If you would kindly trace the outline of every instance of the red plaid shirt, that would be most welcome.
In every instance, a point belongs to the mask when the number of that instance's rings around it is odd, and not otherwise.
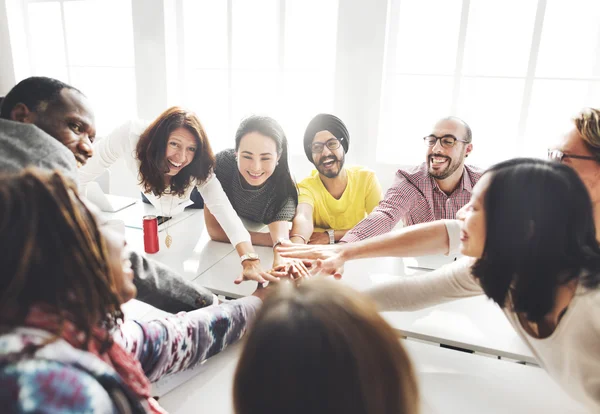
[[[343,237],[341,241],[348,242],[354,242],[390,232],[401,219],[406,226],[443,219],[455,219],[457,211],[470,201],[472,189],[483,173],[483,170],[472,166],[464,165],[464,170],[462,178],[458,186],[450,195],[446,195],[439,187],[436,181],[428,174],[426,162],[419,166],[406,170],[397,170],[395,183],[388,189],[384,198],[370,214]]]

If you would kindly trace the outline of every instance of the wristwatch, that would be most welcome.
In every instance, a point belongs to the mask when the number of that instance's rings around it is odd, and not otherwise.
[[[334,230],[332,229],[330,229],[326,231],[328,233],[329,237],[329,244],[335,244],[335,237]]]
[[[240,261],[242,264],[245,260],[249,260],[253,261],[256,260],[260,260],[259,255],[253,252],[250,252],[245,254],[240,257]]]

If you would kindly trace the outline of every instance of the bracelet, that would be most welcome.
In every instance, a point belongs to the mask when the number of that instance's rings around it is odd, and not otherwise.
[[[307,241],[305,237],[300,234],[292,234],[291,236],[290,234],[290,239],[294,237],[298,237],[302,239],[305,245],[306,243],[307,245]]]
[[[279,238],[275,243],[273,246],[273,250],[274,249],[279,245],[283,243],[285,241],[289,241],[289,239],[281,238]]]

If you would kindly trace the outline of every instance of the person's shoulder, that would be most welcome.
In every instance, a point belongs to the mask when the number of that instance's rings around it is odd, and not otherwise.
[[[15,147],[21,147],[27,150],[35,149],[38,150],[43,150],[47,153],[58,151],[72,156],[71,152],[59,141],[36,126],[32,124],[18,122],[2,119],[0,119],[0,140],[5,144]]]
[[[376,179],[376,175],[375,171],[365,166],[356,165],[352,165],[352,166],[347,167],[348,174],[352,176],[364,179],[370,179],[375,177]]]
[[[70,364],[47,359],[27,358],[14,363],[3,365],[0,371],[4,389],[12,389],[11,393],[0,393],[0,403],[4,408],[11,407],[10,412],[55,412],[68,413],[91,412],[112,412],[114,407],[110,396],[98,380],[84,370]]]
[[[72,152],[59,141],[34,125],[0,119],[0,170],[7,172],[19,172],[29,166],[34,166],[52,170],[56,168],[77,182],[77,169]]]
[[[235,163],[236,159],[235,150],[233,149],[226,149],[217,153],[215,157],[217,163],[229,163],[227,164]]]
[[[466,171],[473,177],[478,179],[485,173],[486,169],[476,166],[468,164],[464,165]]]
[[[405,168],[401,168],[396,171],[395,184],[393,185],[398,186],[404,184],[409,184],[418,187],[420,187],[429,177],[426,163],[422,163],[422,164],[415,166]]]
[[[320,180],[319,174],[317,170],[312,170],[310,174],[306,177],[301,180],[298,184],[298,187],[308,187],[312,188],[316,185],[317,185]]]

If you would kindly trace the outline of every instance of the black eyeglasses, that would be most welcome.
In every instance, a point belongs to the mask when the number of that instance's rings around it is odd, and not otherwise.
[[[562,163],[565,158],[581,159],[586,160],[597,160],[597,158],[593,156],[589,156],[570,154],[566,154],[559,150],[555,149],[553,150],[549,149],[548,152],[548,160],[554,161],[557,162]]]
[[[441,137],[438,137],[434,135],[430,135],[423,138],[424,142],[428,147],[432,147],[436,145],[437,141],[439,140],[443,148],[453,148],[457,141],[460,142],[467,143],[467,141],[458,139],[452,135],[448,134]]]
[[[341,142],[339,142],[345,138],[340,138],[339,140],[336,138],[331,138],[324,143],[318,142],[316,142],[311,145],[311,149],[312,153],[322,153],[326,145],[328,149],[332,151],[337,149],[341,146]]]

